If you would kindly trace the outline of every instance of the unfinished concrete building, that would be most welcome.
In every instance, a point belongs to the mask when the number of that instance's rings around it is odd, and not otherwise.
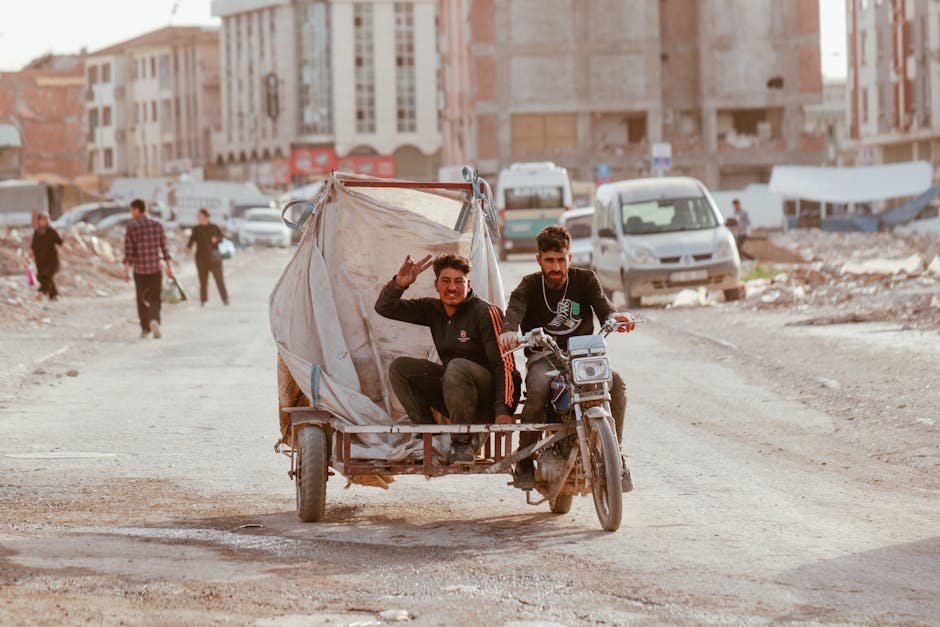
[[[826,138],[804,132],[803,109],[821,101],[818,0],[469,0],[442,0],[441,52],[446,103],[441,117],[448,161],[472,161],[489,175],[515,160],[552,160],[568,168],[573,178],[591,180],[599,170],[616,180],[651,174],[651,142],[671,142],[673,158],[671,173],[698,176],[713,188],[732,188],[768,180],[773,164],[819,164]]]
[[[940,3],[935,0],[847,0],[848,51],[849,55],[847,107],[850,121],[850,161],[863,165],[922,160],[932,163],[934,181],[940,180]]]

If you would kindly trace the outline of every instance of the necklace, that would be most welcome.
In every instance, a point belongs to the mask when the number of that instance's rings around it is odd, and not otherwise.
[[[557,309],[551,307],[548,301],[546,291],[544,275],[541,278],[543,298],[545,304],[547,309],[554,314],[558,314]],[[569,282],[566,279],[564,290],[562,295],[558,302],[564,301],[566,295]]]

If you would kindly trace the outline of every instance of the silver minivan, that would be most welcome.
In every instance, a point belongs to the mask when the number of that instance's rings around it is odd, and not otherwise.
[[[704,184],[692,177],[660,177],[621,181],[602,185],[597,189],[592,240],[594,270],[606,292],[623,291],[628,308],[640,306],[642,297],[677,292],[683,289],[703,286],[710,290],[722,290],[726,300],[738,300],[740,261],[734,238]]]

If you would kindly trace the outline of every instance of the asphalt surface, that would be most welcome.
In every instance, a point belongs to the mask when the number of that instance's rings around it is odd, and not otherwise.
[[[3,340],[0,392],[0,624],[146,623],[376,624],[404,616],[417,624],[748,623],[786,622],[936,624],[940,618],[940,512],[936,365],[940,347],[937,334],[862,349],[857,336],[787,335],[780,320],[728,305],[698,309],[645,309],[637,332],[610,337],[612,361],[628,383],[629,405],[625,442],[637,490],[625,496],[623,526],[615,534],[600,531],[590,498],[577,498],[570,514],[558,516],[527,504],[501,477],[400,478],[386,491],[330,480],[326,522],[306,525],[296,518],[287,458],[273,453],[277,436],[275,352],[268,325],[267,296],[290,252],[271,250],[242,253],[227,267],[232,306],[187,304],[167,307],[163,340],[138,340],[129,296],[70,303],[68,332],[48,328],[38,340],[12,333]],[[860,403],[870,361],[918,369],[919,386],[905,391],[915,409],[890,411]],[[520,258],[503,265],[507,288],[536,265]],[[805,371],[827,360],[826,377]],[[922,454],[891,456],[919,445]]]

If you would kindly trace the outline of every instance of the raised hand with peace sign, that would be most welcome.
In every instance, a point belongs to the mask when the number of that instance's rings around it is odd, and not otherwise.
[[[412,260],[411,256],[407,255],[395,278],[396,285],[401,289],[405,289],[413,283],[414,283],[418,275],[429,268],[432,264],[431,255],[428,255],[417,262]]]

